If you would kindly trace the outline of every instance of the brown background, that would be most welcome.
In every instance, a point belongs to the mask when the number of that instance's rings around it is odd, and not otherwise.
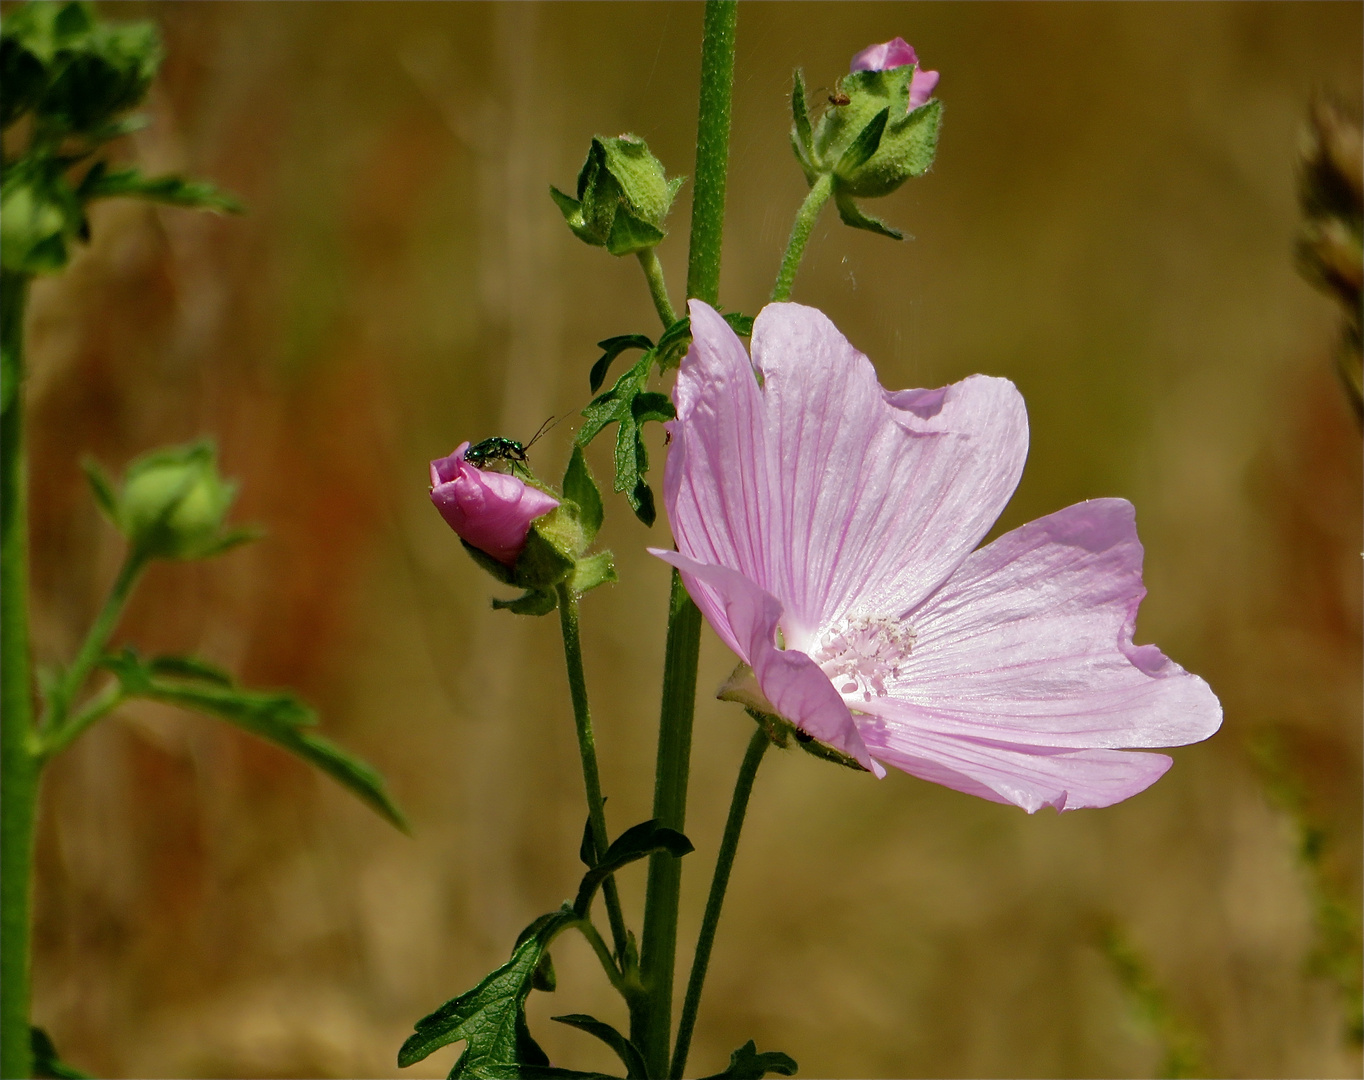
[[[105,1076],[386,1076],[412,1022],[502,961],[520,927],[573,892],[583,808],[555,623],[489,611],[494,585],[472,565],[426,501],[426,462],[468,437],[528,436],[545,417],[581,408],[596,339],[655,327],[637,267],[579,244],[560,223],[545,186],[570,186],[591,134],[639,133],[675,174],[692,171],[700,5],[199,4],[106,7],[159,22],[170,54],[148,107],[155,123],[119,153],[217,180],[250,205],[237,220],[110,201],[94,214],[94,242],[63,277],[37,286],[30,314],[35,648],[43,662],[71,656],[117,565],[120,544],[82,489],[83,454],[116,468],[152,446],[213,433],[242,492],[235,519],[265,525],[267,540],[208,564],[154,568],[119,633],[146,650],[197,651],[259,685],[294,686],[321,709],[325,732],[379,764],[415,825],[403,838],[325,778],[223,725],[156,707],[130,708],[86,736],[47,774],[40,831],[35,1013],[68,1058]],[[1145,958],[1212,1076],[1353,1076],[1361,1069],[1331,984],[1305,973],[1313,912],[1290,821],[1269,802],[1246,745],[1266,724],[1277,727],[1328,836],[1326,876],[1357,910],[1360,842],[1360,461],[1358,432],[1330,371],[1338,314],[1294,274],[1294,148],[1312,89],[1330,85],[1359,107],[1362,33],[1358,3],[1196,5],[745,5],[741,7],[723,303],[753,313],[766,297],[804,183],[786,145],[791,67],[827,89],[864,44],[903,34],[942,76],[944,131],[935,171],[869,208],[917,237],[901,245],[821,220],[794,297],[825,309],[895,387],[937,385],[979,371],[1013,378],[1029,401],[1031,460],[1002,528],[1091,496],[1125,495],[1137,505],[1150,589],[1137,634],[1208,678],[1227,708],[1224,728],[1147,793],[1111,810],[1029,816],[895,774],[880,784],[791,752],[763,766],[730,894],[691,1062],[711,1072],[747,1037],[797,1057],[805,1076],[1144,1076],[1160,1068],[1160,1037],[1135,1014],[1094,935],[1114,918]],[[666,540],[666,523],[647,533],[615,499],[603,538],[616,552],[623,583],[584,602],[585,646],[614,828],[648,816],[667,574],[642,548]],[[708,695],[732,662],[708,630],[703,647],[682,939],[689,948],[748,720]],[[575,1010],[625,1022],[582,943],[557,946],[560,992],[532,998],[532,1026],[558,1064],[610,1068],[607,1051],[546,1017]],[[684,188],[662,257],[680,301],[690,188]],[[567,422],[535,447],[534,464],[557,477],[573,434]],[[452,1047],[403,1075],[443,1076]],[[637,922],[643,872],[621,883]]]

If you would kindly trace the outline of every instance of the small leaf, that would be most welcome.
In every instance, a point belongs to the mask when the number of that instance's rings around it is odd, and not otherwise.
[[[751,337],[755,318],[735,312],[731,312],[723,315],[725,321],[739,337]]]
[[[580,844],[579,855],[580,860],[590,869],[597,863],[597,853],[592,828],[591,816],[589,815],[585,823],[583,836]]]
[[[398,1052],[398,1066],[404,1068],[424,1059],[439,1048],[462,1039],[468,1042],[449,1076],[523,1075],[518,1067],[549,1067],[548,1059],[529,1033],[523,1008],[542,956],[557,935],[579,920],[567,904],[558,911],[535,920],[520,936],[509,961],[489,974],[471,990],[451,1000],[415,1024],[415,1030]]]
[[[897,240],[904,240],[904,234],[881,221],[862,212],[849,196],[839,193],[834,198],[842,221],[852,227],[865,230]]]
[[[606,878],[625,865],[659,850],[680,858],[694,850],[692,843],[680,832],[660,825],[656,819],[651,819],[630,828],[613,842],[599,862],[583,878],[572,909],[581,917],[586,917],[596,890]]]
[[[840,176],[847,176],[854,172],[869,160],[877,152],[889,115],[889,107],[877,113],[867,124],[840,157],[835,172]]]
[[[633,418],[638,426],[650,420],[662,422],[676,418],[676,411],[671,401],[666,395],[656,392],[641,392],[634,397],[631,408]]]
[[[603,354],[593,366],[590,373],[590,388],[594,394],[598,391],[614,359],[627,349],[636,348],[648,350],[653,348],[653,343],[648,337],[638,334],[614,336],[598,342],[598,347],[605,350]]]
[[[147,669],[154,675],[163,675],[207,682],[222,686],[232,687],[234,681],[230,674],[215,666],[193,657],[171,656],[158,656],[147,662]]]
[[[661,372],[677,366],[691,343],[690,320],[686,316],[672,323],[660,338],[657,348],[657,362]]]
[[[647,1080],[647,1069],[641,1052],[632,1042],[611,1025],[586,1014],[577,1013],[550,1017],[554,1021],[575,1027],[596,1037],[608,1045],[621,1059],[627,1070],[626,1080]]]
[[[633,488],[626,492],[627,502],[638,519],[647,527],[651,527],[656,520],[656,510],[654,496],[651,488],[640,478],[635,484]]]
[[[119,520],[118,503],[118,495],[111,482],[97,462],[89,457],[82,460],[82,468],[90,485],[95,502],[110,521],[117,524]]]
[[[122,169],[110,172],[103,171],[97,167],[91,169],[77,191],[84,200],[112,197],[132,197],[181,206],[231,213],[241,213],[244,208],[238,199],[207,182],[190,180],[174,175],[147,177],[135,168]]]
[[[32,1060],[32,1076],[41,1080],[92,1080],[91,1075],[62,1062],[51,1039],[43,1028],[30,1026],[30,1044]]]
[[[579,519],[584,531],[586,542],[590,544],[599,530],[604,518],[604,510],[600,492],[587,466],[581,446],[575,444],[562,483],[563,496],[577,505],[579,512]]]
[[[618,423],[614,460],[615,469],[614,490],[625,493],[635,515],[648,526],[655,520],[653,495],[643,477],[648,468],[648,456],[641,434],[642,423],[652,419],[670,418],[672,406],[663,395],[645,391],[657,349],[645,352],[635,364],[618,378],[612,389],[594,399],[582,412],[587,421],[579,431],[576,442],[584,447],[610,423]],[[636,400],[644,398],[639,418],[635,414]]]
[[[798,1064],[789,1056],[780,1052],[757,1052],[755,1042],[751,1040],[732,1053],[728,1067],[721,1073],[705,1078],[705,1080],[761,1080],[770,1073],[786,1076],[796,1075]]]
[[[519,597],[509,600],[494,598],[491,603],[494,610],[508,610],[514,614],[530,616],[544,616],[555,610],[557,606],[557,598],[553,592],[537,589],[528,589]]]

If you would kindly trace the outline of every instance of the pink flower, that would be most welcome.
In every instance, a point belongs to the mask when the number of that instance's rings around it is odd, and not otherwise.
[[[1121,749],[1178,745],[1205,739],[1220,727],[1221,707],[1206,683],[1169,660],[1154,646],[1131,644],[1137,609],[1144,592],[1133,507],[1121,498],[1087,501],[1039,519],[973,551],[1008,501],[1021,475],[1029,439],[1024,402],[1012,382],[979,375],[937,390],[885,391],[872,368],[820,311],[795,304],[771,304],[756,318],[751,363],[740,341],[712,308],[691,301],[692,346],[680,367],[663,492],[678,552],[652,551],[681,571],[689,592],[720,637],[753,671],[746,684],[730,687],[884,776],[880,762],[954,789],[1032,810],[1107,806],[1145,789],[1169,768],[1169,757]]]
[[[430,462],[431,500],[450,527],[468,543],[508,566],[515,565],[533,521],[560,504],[555,498],[525,483],[514,475],[478,469],[464,461],[470,444],[466,440],[450,456]]]
[[[906,65],[917,65],[912,77],[908,106],[910,112],[929,100],[940,78],[939,72],[917,69],[918,59],[914,49],[899,36],[888,42],[872,45],[857,53],[851,61],[850,72],[887,70]]]

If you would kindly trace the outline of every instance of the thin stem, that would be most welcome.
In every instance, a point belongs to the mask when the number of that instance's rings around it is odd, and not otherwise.
[[[649,248],[636,253],[649,285],[651,297],[664,328],[668,328],[678,319],[669,297],[662,267],[654,248]]]
[[[31,879],[39,768],[32,744],[32,703],[28,633],[26,479],[23,445],[23,326],[29,277],[0,271],[0,381],[4,405],[0,417],[0,1077],[28,1077],[31,1073],[29,1018]]]
[[[697,147],[686,294],[714,305],[718,302],[724,219],[737,17],[737,0],[707,0],[702,41]],[[684,830],[701,618],[675,571],[672,578],[655,781],[654,816],[663,826]],[[641,1050],[650,1076],[662,1076],[668,1064],[681,870],[680,860],[664,852],[650,856],[640,964],[644,993],[631,1008],[631,1038]]]
[[[679,1080],[684,1070],[714,940],[756,773],[770,741],[766,730],[759,724],[751,739],[739,771],[708,897],[684,1001],[670,1073],[671,1080]]]
[[[623,998],[628,1001],[637,994],[638,989],[630,984],[622,974],[612,957],[610,950],[593,923],[586,918],[575,924],[591,946],[612,985]]]
[[[795,278],[807,243],[819,214],[831,196],[833,182],[831,174],[823,174],[817,179],[798,211],[771,297],[772,302],[782,302],[790,298]]]
[[[42,764],[66,748],[88,728],[118,707],[126,699],[121,685],[116,681],[111,683],[89,701],[79,713],[53,730],[43,732],[39,735],[37,751]]]
[[[562,582],[556,587],[567,669],[587,800],[590,826],[598,856],[604,855],[609,845],[600,780],[581,652],[577,599],[569,584]],[[617,958],[623,963],[627,947],[627,933],[614,878],[609,876],[602,885]]]

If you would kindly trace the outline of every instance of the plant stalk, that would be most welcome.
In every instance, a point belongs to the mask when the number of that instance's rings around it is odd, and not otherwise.
[[[814,183],[798,211],[771,297],[772,302],[783,302],[789,300],[801,260],[819,214],[831,196],[833,188],[832,174],[823,174]]]
[[[724,220],[738,0],[706,0],[702,44],[697,144],[686,295],[714,305],[718,303]],[[654,817],[664,826],[684,831],[701,618],[675,570],[672,576],[655,779]],[[641,1050],[650,1076],[662,1077],[669,1062],[672,1003],[681,872],[681,861],[664,852],[650,856],[640,964],[644,992],[631,1008],[631,1038]]]
[[[653,302],[665,330],[678,319],[669,297],[662,267],[655,250],[649,248],[636,253],[647,280]]]
[[[589,813],[589,821],[598,858],[604,855],[609,845],[600,780],[581,652],[577,598],[568,582],[560,582],[556,588],[567,669]],[[618,962],[623,966],[627,945],[627,934],[614,877],[607,877],[603,884],[603,891]]]
[[[31,1070],[29,1023],[31,881],[39,767],[33,745],[31,680],[28,633],[26,476],[23,435],[23,327],[29,277],[0,271],[0,368],[3,372],[3,409],[0,413],[0,1077],[29,1077]]]
[[[767,732],[762,725],[758,725],[751,739],[739,771],[708,897],[683,1005],[669,1077],[673,1080],[680,1080],[684,1070],[715,936],[747,809],[757,770],[770,742]]]

